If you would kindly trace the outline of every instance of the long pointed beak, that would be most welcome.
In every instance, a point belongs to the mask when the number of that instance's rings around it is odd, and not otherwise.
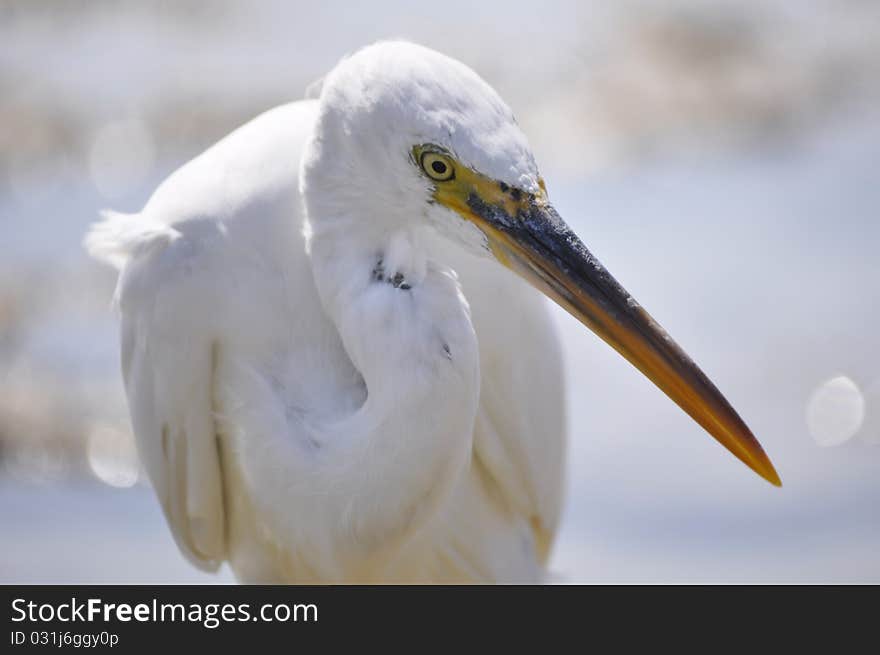
[[[638,369],[728,450],[758,474],[774,485],[781,486],[780,478],[761,446],[744,422],[706,375],[660,326],[609,273],[558,215],[542,193],[536,195],[517,192],[510,198],[508,188],[495,182],[491,190],[474,188],[448,203],[480,227],[497,259],[531,283],[599,336]]]

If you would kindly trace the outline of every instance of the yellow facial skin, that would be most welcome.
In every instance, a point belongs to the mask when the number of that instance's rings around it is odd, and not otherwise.
[[[516,217],[519,213],[528,209],[530,204],[547,205],[547,197],[543,180],[539,180],[540,190],[538,194],[529,194],[503,183],[494,180],[458,163],[450,155],[434,150],[432,146],[418,146],[413,149],[413,155],[425,174],[436,183],[433,197],[436,202],[456,212],[479,227],[486,236],[494,255],[505,265],[509,266],[505,249],[496,248],[497,242],[501,236],[482,215],[476,212],[469,204],[474,196],[482,200],[487,206],[496,207],[511,217]],[[431,166],[438,161],[444,163],[453,174],[450,176],[439,176]]]
[[[610,345],[652,381],[721,444],[753,470],[774,485],[781,486],[781,481],[768,457],[743,421],[701,370],[653,319],[614,279],[588,251],[550,205],[542,179],[537,192],[529,193],[487,177],[457,162],[450,154],[431,146],[418,146],[412,150],[414,159],[434,185],[433,200],[470,221],[483,232],[495,257],[565,309]]]

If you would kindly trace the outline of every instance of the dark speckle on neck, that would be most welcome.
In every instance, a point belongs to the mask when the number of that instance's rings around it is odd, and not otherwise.
[[[383,258],[380,257],[373,269],[371,275],[373,281],[378,282],[384,282],[393,286],[394,288],[406,291],[412,288],[410,284],[406,280],[405,276],[399,271],[390,277],[386,276]]]

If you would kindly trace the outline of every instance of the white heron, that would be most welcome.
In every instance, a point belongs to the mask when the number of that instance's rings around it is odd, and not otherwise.
[[[138,215],[105,214],[86,239],[91,254],[120,268],[116,297],[121,313],[122,370],[138,449],[180,550],[197,566],[211,571],[227,560],[239,580],[250,582],[479,582],[540,580],[560,516],[565,446],[563,373],[560,351],[543,299],[505,266],[562,306],[627,358],[729,450],[767,480],[780,484],[772,465],[741,419],[691,360],[592,256],[552,208],[526,139],[502,98],[472,70],[452,59],[412,43],[383,41],[340,61],[309,99],[270,109],[170,175]]]

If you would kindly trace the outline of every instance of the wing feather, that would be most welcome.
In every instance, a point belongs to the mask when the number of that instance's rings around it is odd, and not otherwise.
[[[122,266],[116,297],[121,315],[121,362],[128,403],[139,454],[153,485],[178,546],[192,562],[204,570],[216,570],[226,554],[222,482],[212,400],[214,358],[209,302],[198,250],[176,229],[152,223],[138,215],[109,214],[91,233],[86,245],[95,256]]]
[[[230,554],[228,520],[224,506],[224,493],[231,493],[224,483],[215,420],[218,360],[232,351],[257,356],[241,344],[249,340],[259,347],[272,347],[271,330],[279,327],[278,303],[283,301],[285,267],[296,255],[290,248],[297,230],[299,153],[317,112],[316,101],[303,101],[276,107],[250,121],[174,172],[160,185],[140,214],[103,213],[103,220],[92,227],[83,244],[91,255],[120,269],[115,299],[121,315],[121,364],[135,437],[140,455],[180,550],[197,566],[212,571]],[[269,313],[257,317],[254,313],[262,308]]]
[[[527,521],[532,531],[540,560],[546,562],[559,521],[563,497],[566,417],[563,364],[559,341],[545,299],[537,292],[494,263],[462,258],[457,264],[464,291],[469,300],[480,347],[481,395],[475,430],[474,454],[493,483],[499,498],[511,513]]]

